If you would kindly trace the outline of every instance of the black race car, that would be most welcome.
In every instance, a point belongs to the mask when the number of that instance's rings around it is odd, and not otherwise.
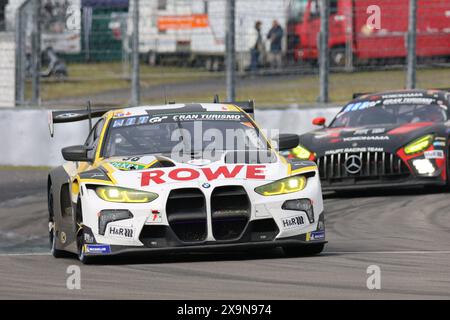
[[[300,145],[290,151],[289,157],[312,160],[318,164],[323,190],[339,190],[374,187],[396,187],[424,185],[445,185],[450,183],[448,175],[449,162],[450,112],[450,92],[438,90],[405,90],[401,91],[360,95],[343,107],[327,127],[324,118],[315,118],[312,123],[324,128],[300,136]]]

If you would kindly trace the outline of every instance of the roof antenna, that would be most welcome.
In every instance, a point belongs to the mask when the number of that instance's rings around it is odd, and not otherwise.
[[[89,99],[87,102],[87,108],[89,124],[89,132],[91,132],[92,128],[92,115],[91,102]]]
[[[216,94],[214,96],[214,103],[219,103],[219,96],[220,95]]]

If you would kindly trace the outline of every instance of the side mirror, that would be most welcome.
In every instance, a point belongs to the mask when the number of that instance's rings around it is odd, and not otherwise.
[[[300,141],[299,140],[299,136],[296,134],[280,134],[278,137],[278,148],[280,151],[284,151],[292,149],[298,146]]]
[[[71,161],[78,162],[78,161],[83,162],[89,162],[93,160],[89,158],[88,159],[87,153],[90,149],[87,147],[83,145],[77,145],[75,146],[71,146],[63,148],[62,151],[63,158],[67,161]]]
[[[318,126],[325,126],[326,119],[323,117],[317,117],[312,120],[312,124]]]

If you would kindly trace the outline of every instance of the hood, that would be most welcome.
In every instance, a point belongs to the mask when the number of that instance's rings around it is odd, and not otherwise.
[[[380,151],[394,153],[400,148],[417,138],[429,133],[438,133],[443,130],[443,125],[427,122],[422,122],[418,123],[408,123],[400,125],[378,125],[359,127],[333,128],[327,128],[315,131],[305,134],[300,137],[300,144],[312,151],[316,153],[318,157],[323,156],[326,152],[344,150],[341,152],[351,152]]]
[[[260,156],[246,152],[242,154],[235,151],[230,151],[222,153],[214,159],[192,155],[178,161],[173,160],[166,155],[150,155],[130,157],[116,157],[103,160],[101,164],[109,173],[115,184],[129,188],[162,187],[167,184],[192,182],[196,181],[201,185],[205,183],[213,184],[217,180],[239,180],[272,181],[288,176],[289,166],[286,162],[281,160],[280,156],[273,152],[267,153],[267,157],[260,155]]]

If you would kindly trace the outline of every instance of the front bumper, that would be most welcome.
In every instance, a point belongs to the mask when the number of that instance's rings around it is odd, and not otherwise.
[[[252,192],[254,186],[239,187],[241,190],[224,185],[203,189],[193,185],[183,185],[178,188],[164,189],[157,200],[148,204],[132,204],[109,203],[99,199],[91,190],[86,190],[85,196],[90,198],[82,201],[83,211],[84,230],[87,234],[85,255],[112,255],[124,252],[142,252],[159,251],[167,252],[183,250],[193,251],[200,250],[218,250],[230,248],[256,247],[260,246],[273,247],[287,245],[304,245],[325,241],[323,205],[319,179],[316,175],[309,180],[306,188],[300,192],[277,196],[262,196]],[[99,233],[99,215],[106,210],[119,210],[131,211],[133,218],[108,223],[104,234]],[[282,209],[283,205],[287,200],[309,200],[312,206],[311,212]],[[152,212],[159,212],[155,220]],[[241,210],[244,214],[236,214]],[[89,250],[90,245],[94,250]]]
[[[85,255],[90,256],[143,256],[153,254],[161,254],[180,253],[187,252],[191,253],[212,252],[225,252],[256,249],[269,249],[273,248],[295,246],[299,247],[303,246],[306,247],[312,245],[325,244],[328,242],[324,240],[306,240],[310,236],[306,234],[300,236],[268,241],[241,242],[225,243],[207,243],[200,245],[187,245],[168,247],[155,248],[112,245],[92,245],[95,246],[102,246],[108,249],[101,253],[90,253],[85,251]]]

